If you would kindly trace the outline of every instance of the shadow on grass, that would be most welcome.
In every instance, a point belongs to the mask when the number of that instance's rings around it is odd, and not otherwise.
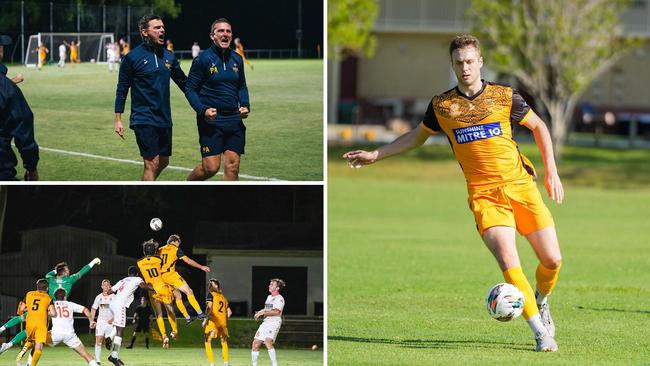
[[[650,314],[650,310],[631,310],[627,309],[609,308],[596,308],[579,306],[575,306],[575,309],[580,310],[597,311],[616,312],[629,313]]]
[[[388,344],[395,345],[406,348],[455,349],[466,348],[477,349],[475,348],[498,349],[508,348],[514,350],[529,351],[533,351],[533,345],[529,344],[508,342],[494,342],[482,340],[468,340],[464,341],[460,340],[440,340],[432,339],[428,340],[414,339],[407,339],[403,340],[379,338],[351,337],[344,336],[328,336],[328,340],[335,341],[383,344]]]

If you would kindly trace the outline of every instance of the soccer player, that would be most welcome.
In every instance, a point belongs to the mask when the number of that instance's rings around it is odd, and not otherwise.
[[[126,310],[130,305],[134,298],[134,293],[138,287],[149,288],[145,283],[143,279],[138,276],[138,268],[135,266],[130,266],[128,270],[128,277],[124,278],[116,283],[111,289],[116,294],[111,302],[109,307],[113,315],[113,324],[116,328],[116,335],[113,341],[111,354],[107,359],[116,366],[121,366],[125,364],[119,358],[119,351],[121,346],[122,336],[122,332],[126,324]]]
[[[38,70],[41,70],[44,65],[45,65],[47,58],[47,54],[49,53],[49,49],[47,48],[43,42],[40,42],[38,47],[34,50],[34,52],[38,52]]]
[[[11,38],[0,34],[0,110],[4,111],[0,115],[0,180],[16,180],[16,170],[17,160],[11,142],[13,140],[21,156],[25,171],[24,180],[39,180],[37,168],[39,158],[39,148],[34,138],[33,114],[21,90],[16,84],[23,80],[21,75],[20,81],[9,79],[7,75],[8,69],[2,62],[4,55],[4,46],[12,43]]]
[[[233,181],[238,179],[239,173],[240,157],[244,152],[246,128],[243,123],[243,119],[247,118],[250,110],[250,105],[244,70],[244,63],[242,57],[230,49],[232,34],[231,25],[227,19],[221,18],[212,23],[210,35],[213,45],[194,59],[188,77],[186,97],[197,114],[197,123],[202,161],[188,176],[187,180],[205,180],[214,176],[219,170],[223,155],[224,165],[224,180]]]
[[[559,204],[563,199],[564,193],[554,159],[551,139],[546,125],[529,107],[518,92],[510,87],[481,80],[480,73],[483,62],[478,39],[470,35],[455,37],[449,48],[452,66],[459,86],[433,98],[420,125],[391,143],[371,152],[360,150],[344,153],[351,167],[358,168],[422,145],[431,134],[445,134],[468,182],[469,206],[474,215],[478,231],[485,244],[495,257],[506,281],[518,287],[525,296],[523,316],[527,320],[536,340],[536,351],[555,352],[558,348],[554,339],[555,329],[550,313],[547,300],[557,281],[562,259],[552,216],[543,202],[534,180],[536,176],[533,166],[519,151],[511,132],[511,122],[523,125],[532,131],[545,166],[545,184],[548,195]],[[521,267],[515,243],[515,231],[526,237],[540,261],[536,271],[537,291],[535,295]]]
[[[48,284],[50,298],[54,299],[54,293],[57,288],[64,288],[66,291],[66,296],[69,294],[74,284],[94,266],[101,263],[100,258],[94,258],[90,263],[86,265],[77,273],[70,275],[70,271],[66,262],[62,262],[56,265],[54,270],[46,274],[45,278]],[[27,335],[25,331],[21,331],[8,343],[4,343],[0,348],[0,354],[12,347],[21,343],[25,339]],[[9,320],[3,327],[5,328],[9,328],[20,324],[20,316],[16,316]]]
[[[121,50],[121,55],[122,57],[126,56],[129,52],[130,50],[130,46],[128,42],[126,42],[122,37],[119,41],[120,46]]]
[[[57,317],[51,297],[47,294],[48,282],[44,279],[39,279],[36,284],[37,290],[28,292],[24,301],[23,310],[27,310],[26,323],[26,335],[28,340],[34,342],[34,353],[33,351],[31,366],[36,366],[41,356],[43,345],[47,341],[48,325],[48,315],[53,318]]]
[[[252,365],[257,366],[260,346],[264,343],[266,347],[273,366],[277,366],[276,353],[273,346],[282,323],[282,314],[285,303],[283,296],[279,293],[285,286],[285,282],[279,278],[270,279],[268,290],[270,294],[265,301],[264,308],[256,312],[254,316],[255,320],[264,319],[256,333],[252,345]]]
[[[134,345],[136,338],[136,334],[141,331],[145,337],[145,343],[147,350],[149,347],[149,337],[148,337],[150,330],[150,320],[152,313],[151,309],[148,305],[146,297],[140,297],[140,304],[135,311],[133,320],[133,324],[136,324],[136,327],[133,333],[130,345],[125,348],[132,349]]]
[[[106,45],[106,50],[107,60],[109,72],[112,72],[118,59],[119,49],[116,43],[110,43]]]
[[[58,288],[54,294],[56,299],[54,306],[57,316],[52,319],[51,339],[48,342],[48,346],[55,347],[58,343],[63,342],[70,348],[74,350],[91,366],[97,366],[98,364],[87,351],[75,332],[74,325],[74,313],[83,313],[89,319],[90,329],[95,328],[96,324],[87,308],[73,302],[66,301],[66,290],[63,288]],[[35,363],[31,362],[32,366]]]
[[[161,18],[155,15],[145,15],[140,19],[139,24],[140,33],[144,42],[123,57],[119,73],[115,102],[115,111],[114,130],[120,138],[124,139],[124,131],[122,120],[128,89],[132,89],[131,104],[130,128],[134,130],[144,165],[142,180],[149,181],[154,181],[168,164],[172,151],[172,125],[171,110],[169,98],[170,92],[170,77],[184,93],[186,77],[173,53],[164,48],[165,27]]]
[[[243,60],[245,64],[250,66],[252,71],[254,69],[253,65],[248,60],[245,56],[244,47],[239,38],[234,38],[234,42],[236,49],[236,53],[240,55]]]
[[[146,283],[152,286],[154,293],[149,293],[149,299],[155,314],[156,320],[163,342],[163,348],[169,348],[169,339],[166,333],[162,310],[162,304],[165,307],[172,330],[170,334],[172,338],[176,339],[178,332],[176,318],[172,305],[172,288],[162,280],[162,259],[156,255],[159,244],[152,239],[143,243],[143,248],[144,258],[138,260],[137,265]]]
[[[173,53],[174,51],[174,45],[171,40],[172,39],[167,39],[166,42],[166,49],[171,52]]]
[[[208,287],[209,292],[206,301],[206,312],[210,316],[203,321],[202,325],[204,329],[206,354],[210,362],[210,366],[215,366],[211,343],[212,339],[220,338],[222,349],[222,355],[224,366],[228,366],[229,357],[227,340],[228,336],[228,326],[227,322],[232,314],[228,301],[222,292],[220,282],[216,279],[210,279]]]
[[[199,45],[198,42],[195,41],[193,44],[192,49],[191,47],[192,57],[193,59],[197,57],[200,53],[201,50]]]
[[[97,322],[95,332],[96,339],[95,348],[95,360],[101,360],[102,345],[105,340],[106,342],[106,346],[110,351],[112,347],[112,340],[116,333],[116,327],[112,324],[113,314],[110,309],[110,304],[115,296],[112,292],[112,287],[110,282],[108,279],[104,279],[101,284],[102,293],[98,294],[95,299],[91,308],[91,318],[95,320],[95,315],[98,311]]]
[[[175,298],[175,303],[189,324],[193,319],[188,313],[183,303],[182,296],[178,290],[186,294],[191,305],[197,313],[199,319],[204,319],[205,317],[196,299],[192,290],[187,283],[176,270],[176,262],[180,259],[190,266],[201,270],[207,273],[210,272],[210,268],[199,264],[190,258],[184,255],[183,251],[179,248],[181,240],[179,235],[173,234],[168,239],[166,245],[158,249],[158,255],[162,260],[162,281],[174,289],[173,294]]]
[[[67,49],[65,43],[65,41],[64,41],[59,45],[58,49],[59,53],[59,59],[58,66],[60,67],[64,67],[66,58],[67,58]]]

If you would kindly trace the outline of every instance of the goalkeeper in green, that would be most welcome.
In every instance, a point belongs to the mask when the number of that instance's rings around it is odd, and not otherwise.
[[[66,262],[62,262],[56,265],[54,270],[46,274],[45,277],[49,285],[48,293],[54,300],[54,293],[57,289],[62,288],[66,289],[66,294],[70,294],[70,292],[75,283],[83,276],[90,271],[92,267],[101,263],[100,258],[96,258],[86,265],[77,273],[70,275],[70,270]],[[9,343],[3,343],[0,347],[0,354],[3,353],[14,346],[20,344],[26,337],[26,332],[23,330],[16,335]],[[9,321],[0,327],[0,334],[2,334],[5,330],[20,324],[26,313],[12,318]]]

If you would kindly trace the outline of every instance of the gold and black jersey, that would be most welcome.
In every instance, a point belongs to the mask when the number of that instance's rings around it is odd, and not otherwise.
[[[155,284],[159,282],[162,283],[162,279],[161,278],[162,272],[161,268],[162,262],[161,258],[156,256],[149,256],[138,260],[137,265],[145,282],[149,284]]]
[[[534,169],[528,160],[520,154],[518,147],[512,136],[511,123],[524,124],[532,113],[530,108],[518,92],[508,86],[483,81],[483,88],[472,97],[465,96],[456,88],[434,97],[429,105],[420,127],[432,134],[442,132],[448,137],[456,158],[461,166],[467,182],[469,191],[489,189],[511,182],[531,179]]]
[[[172,244],[168,244],[158,249],[158,255],[162,260],[162,269],[163,273],[168,272],[175,272],[175,265],[177,260],[185,256],[182,250],[178,247]]]

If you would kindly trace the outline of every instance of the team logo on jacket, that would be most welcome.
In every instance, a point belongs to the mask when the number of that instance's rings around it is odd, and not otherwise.
[[[479,140],[488,139],[497,136],[503,135],[503,133],[500,122],[494,122],[492,123],[480,124],[467,127],[453,129],[454,135],[457,143],[462,144]]]
[[[232,70],[237,73],[239,70],[238,66],[239,65],[235,64],[232,66]]]
[[[167,69],[171,69],[171,65],[172,66],[170,62],[167,60],[165,60],[165,66]]]
[[[218,70],[215,64],[213,63],[209,69],[210,73],[211,74],[218,73]]]

